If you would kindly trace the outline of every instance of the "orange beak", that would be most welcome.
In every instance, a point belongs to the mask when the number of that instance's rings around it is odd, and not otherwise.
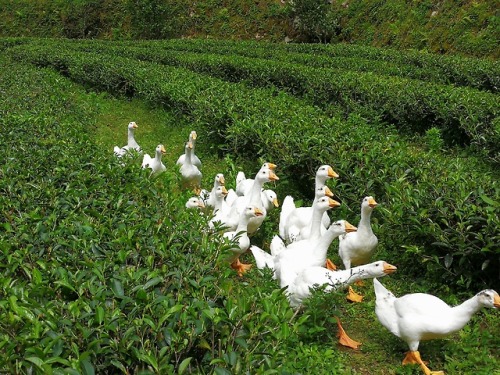
[[[353,232],[357,231],[357,227],[353,226],[353,225],[346,221],[345,224],[345,229],[347,233],[352,232]]]
[[[219,178],[219,182],[221,185],[225,185],[225,179],[223,176]]]
[[[334,199],[329,198],[329,207],[332,208],[338,207],[341,205],[338,201],[332,200]],[[347,225],[347,223],[345,224]],[[347,226],[345,227],[347,228]]]
[[[279,180],[279,178],[271,169],[269,176],[269,180],[271,181],[275,181]]]
[[[325,187],[325,196],[332,197],[334,196],[331,190],[326,186]]]
[[[368,201],[368,205],[373,208],[374,208],[379,204],[372,198],[371,197]]]
[[[161,153],[164,154],[166,153],[166,150],[163,145],[162,145],[160,149]]]
[[[384,273],[387,274],[391,274],[397,271],[397,267],[392,265],[388,263],[384,263]]]
[[[263,213],[259,208],[255,207],[254,210],[256,216],[263,216]]]
[[[328,173],[328,177],[333,178],[337,178],[340,176],[330,167],[329,166]]]
[[[269,169],[274,171],[275,168],[276,170],[277,165],[267,162],[269,163],[266,163]]]
[[[276,198],[274,199],[273,200],[273,204],[275,207],[279,207],[279,202],[277,198]]]
[[[226,188],[224,187],[226,186],[222,186],[222,193],[225,197],[228,193],[228,192]]]
[[[500,309],[500,296],[497,294],[496,296],[495,294],[493,306],[498,309]]]

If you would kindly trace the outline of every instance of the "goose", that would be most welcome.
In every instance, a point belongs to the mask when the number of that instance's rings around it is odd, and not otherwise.
[[[137,124],[134,122],[130,122],[128,125],[128,140],[127,145],[120,148],[121,147],[115,146],[114,149],[114,154],[118,157],[122,157],[132,150],[139,152],[141,151],[141,149],[134,137],[134,130],[138,128]]]
[[[267,212],[271,211],[274,207],[275,208],[279,207],[279,202],[277,196],[277,195],[273,190],[269,189],[264,189],[266,190],[262,190],[261,195],[262,203]]]
[[[376,297],[375,312],[380,323],[392,333],[406,342],[409,348],[402,364],[418,364],[426,375],[435,374],[444,374],[444,371],[431,371],[422,360],[418,349],[420,341],[443,338],[458,331],[464,327],[474,314],[484,307],[500,309],[500,298],[497,292],[490,289],[484,290],[459,305],[452,307],[434,295],[423,293],[408,294],[397,298],[376,279],[374,279],[374,286]]]
[[[345,287],[358,280],[380,277],[390,274],[396,271],[396,267],[382,260],[347,270],[332,271],[320,266],[309,267],[302,270],[287,288],[287,296],[292,307],[299,307],[305,299],[311,295],[311,287],[327,285],[323,291],[329,292]],[[356,349],[359,347],[360,343],[350,338],[346,333],[338,318],[337,322],[339,330],[339,344]]]
[[[361,218],[356,232],[346,234],[339,237],[339,255],[343,262],[345,269],[350,269],[352,265],[360,265],[368,263],[378,243],[378,239],[372,230],[370,220],[372,211],[377,205],[377,203],[372,196],[367,196],[363,198],[361,205]],[[362,296],[357,293],[350,286],[347,298],[351,301],[356,302],[361,302]]]
[[[221,173],[220,173],[215,176],[214,181],[213,187],[208,196],[206,203],[207,206],[214,207],[216,198],[215,197],[215,192],[218,187],[221,186],[225,185],[225,179],[223,174]]]
[[[213,216],[209,222],[209,227],[214,230],[215,226],[215,222],[219,222],[222,227],[227,227],[227,222],[228,208],[224,204],[224,198],[227,196],[228,192],[225,186],[221,185],[216,188],[214,195],[215,199],[214,198],[214,203]]]
[[[248,206],[241,212],[237,228],[233,231],[226,232],[222,235],[231,241],[237,242],[237,246],[231,247],[232,253],[231,260],[231,268],[235,269],[240,277],[251,268],[252,264],[244,264],[240,262],[239,258],[250,246],[250,240],[247,233],[247,228],[249,223],[252,218],[258,217],[263,215],[263,213],[258,207]]]
[[[295,212],[296,207],[292,197],[286,197],[283,203],[279,223],[279,232],[281,237],[286,240],[287,244],[297,239],[293,236],[297,235],[296,231],[309,226],[311,222],[311,216],[306,217],[303,221],[301,214],[308,210],[301,210]],[[339,177],[330,165],[321,165],[316,172],[315,179],[315,200],[318,196],[319,189],[325,186],[328,179]],[[289,220],[293,221],[292,234],[287,233],[290,226],[288,223]],[[325,218],[325,225],[328,226],[330,221],[327,215]],[[333,198],[333,195],[328,188],[328,192],[320,196],[330,194]],[[309,210],[309,215],[311,215],[312,210]],[[292,215],[293,219],[289,216]]]
[[[189,198],[185,205],[186,208],[191,209],[200,209],[205,208],[205,205],[203,201],[200,197],[193,197]]]
[[[162,144],[159,144],[156,148],[155,152],[155,156],[153,159],[149,154],[145,154],[143,158],[142,165],[142,169],[149,168],[152,170],[150,176],[157,176],[166,170],[165,166],[162,162],[162,156],[167,152]]]
[[[188,142],[191,142],[193,147],[192,146],[191,159],[191,163],[199,168],[201,167],[201,162],[199,158],[195,154],[195,144],[197,139],[197,135],[196,131],[191,131],[189,137]],[[182,165],[185,163],[186,153],[180,155],[177,161],[176,160],[176,165]]]
[[[245,176],[244,172],[240,171],[237,175],[236,180],[236,190],[235,190],[237,195],[240,196],[248,195],[250,192],[253,185],[254,179],[247,179]],[[269,169],[273,171],[276,169],[276,165],[272,163],[268,162],[267,162],[262,165],[261,170],[265,169]]]
[[[248,234],[253,235],[259,228],[267,215],[267,212],[262,202],[261,193],[263,184],[272,181],[276,181],[280,178],[274,173],[272,169],[266,168],[261,168],[255,177],[249,194],[245,196],[240,196],[232,203],[228,218],[229,230],[234,230],[238,224],[240,214],[246,207],[251,206],[257,207],[263,214],[251,219],[248,225]]]
[[[281,251],[286,250],[286,248],[283,243],[279,236],[274,236],[271,242],[270,247],[270,253],[267,252],[255,245],[250,246],[250,251],[253,255],[258,269],[270,268],[273,272],[275,269],[275,265],[274,261],[277,256]],[[273,279],[276,279],[274,272],[273,273]]]
[[[318,238],[314,237],[306,240],[295,242],[287,246],[285,250],[280,251],[274,260],[275,272],[275,277],[279,280],[281,288],[286,287],[291,284],[301,270],[308,267],[325,265],[327,252],[328,248],[334,239],[347,232],[356,231],[355,227],[345,220],[340,220],[332,223],[326,232]]]
[[[313,210],[313,206],[307,207],[296,207],[292,196],[288,196],[284,199],[280,215],[279,226],[279,230],[280,236],[284,239],[286,243],[290,243],[309,238],[311,230]],[[313,204],[319,199],[324,196],[333,197],[333,194],[326,184],[315,189],[315,197]],[[321,220],[321,232],[323,233],[330,224],[330,220],[327,213],[325,212]]]
[[[181,179],[182,187],[186,188],[190,187],[194,189],[197,194],[199,194],[201,190],[200,188],[202,176],[202,174],[196,165],[192,164],[191,155],[192,157],[191,151],[193,147],[192,142],[187,142],[185,146],[185,153],[186,157],[184,163],[180,166]]]

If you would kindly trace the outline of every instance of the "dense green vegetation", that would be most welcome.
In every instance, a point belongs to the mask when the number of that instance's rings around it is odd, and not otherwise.
[[[84,0],[72,1],[50,0],[0,0],[0,36],[20,36],[110,39],[114,40],[135,39],[158,39],[188,37],[197,37],[222,39],[283,41],[288,38],[294,41],[327,42],[341,42],[414,49],[442,53],[454,53],[470,56],[499,58],[498,11],[496,2],[487,0],[463,1],[446,0],[438,2],[429,1],[367,0],[336,0],[331,3],[323,0],[260,0],[201,0],[197,1],[175,0]]]
[[[8,355],[0,357],[0,371],[11,373],[242,373],[302,373],[313,367],[318,373],[362,374],[367,367],[379,373],[411,374],[419,370],[400,367],[404,344],[373,323],[373,292],[368,289],[366,306],[345,306],[342,294],[318,295],[296,316],[268,273],[254,270],[240,280],[224,261],[226,245],[217,234],[206,231],[208,217],[182,209],[190,193],[179,191],[173,151],[166,160],[168,172],[152,181],[136,159],[121,167],[111,154],[112,144],[122,142],[126,116],[107,130],[101,120],[113,123],[114,95],[123,103],[132,100],[127,114],[160,113],[146,135],[148,149],[155,147],[156,136],[179,147],[191,128],[199,132],[201,160],[210,160],[204,168],[204,186],[209,186],[215,173],[223,172],[231,185],[239,163],[257,168],[264,159],[278,163],[280,180],[275,188],[281,199],[287,193],[307,200],[312,194],[312,175],[319,164],[330,163],[341,176],[332,189],[343,205],[331,215],[356,223],[362,196],[372,194],[381,205],[374,215],[374,228],[381,241],[376,255],[398,266],[399,272],[386,281],[396,294],[430,290],[455,304],[486,286],[499,290],[499,216],[500,194],[498,164],[498,65],[488,61],[474,60],[398,52],[351,46],[272,45],[272,50],[256,43],[177,41],[130,43],[28,39],[0,40],[0,84],[3,99],[0,105],[1,166],[0,171],[0,350]],[[427,346],[426,358],[453,374],[492,373],[498,369],[498,315],[485,311],[453,340]],[[341,312],[366,345],[361,360],[336,349],[334,316]],[[273,215],[255,240],[265,247],[278,226]],[[327,64],[334,58],[340,62],[334,68]]]

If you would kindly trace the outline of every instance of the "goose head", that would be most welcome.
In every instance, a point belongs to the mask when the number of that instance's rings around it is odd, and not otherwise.
[[[189,137],[189,141],[191,142],[196,141],[197,137],[197,135],[196,131],[191,131]]]
[[[226,196],[227,196],[228,192],[224,185],[220,185],[222,186],[217,187],[215,191],[215,195],[217,198],[222,199]]]
[[[332,198],[334,196],[331,190],[325,185],[322,186],[315,189],[315,197],[317,200],[325,196]]]
[[[250,218],[248,219],[255,217],[263,216],[264,213],[257,207],[251,206],[249,206],[245,208],[242,214],[247,218]]]
[[[315,204],[320,211],[325,212],[330,209],[333,208],[340,206],[340,203],[326,196],[324,196],[319,198]]]
[[[328,231],[335,233],[333,234],[338,234],[338,237],[339,236],[346,233],[353,232],[357,231],[357,227],[351,224],[346,220],[339,220],[334,222],[333,222],[328,229]]]
[[[267,162],[262,165],[261,169],[269,169],[273,171],[276,169],[277,165],[274,164],[269,162]]]
[[[364,197],[362,203],[362,209],[369,207],[372,209],[376,207],[378,204],[372,196],[366,196],[368,197]]]
[[[488,307],[493,308],[500,309],[500,298],[499,294],[495,291],[491,289],[487,289],[480,292],[476,294],[476,296],[480,305],[484,307]]]
[[[128,129],[132,131],[137,128],[138,128],[137,124],[134,122],[129,122],[128,127]]]
[[[160,144],[156,147],[156,155],[161,156],[165,154],[166,153],[166,149],[165,149],[164,145]]]
[[[214,183],[216,186],[225,185],[225,179],[223,174],[221,173],[220,173],[216,175],[214,179]]]
[[[273,190],[267,189],[266,190],[262,189],[261,196],[261,198],[267,211],[275,207],[279,207],[279,202],[277,196],[277,195]]]
[[[255,179],[260,181],[261,183],[280,180],[279,179],[279,177],[274,173],[272,169],[271,169],[265,168],[267,169],[261,169],[257,174]]]
[[[331,166],[327,165],[323,165],[318,168],[318,169],[316,173],[316,181],[322,185],[324,185],[326,181],[327,180],[333,178],[338,178],[339,176],[333,169]]]
[[[194,208],[199,208],[201,209],[205,207],[205,204],[204,204],[202,199],[198,197],[192,197],[186,202],[185,207],[189,209]]]
[[[382,260],[378,260],[380,261],[373,262],[360,267],[365,274],[371,278],[382,277],[396,272],[397,267],[390,264]]]

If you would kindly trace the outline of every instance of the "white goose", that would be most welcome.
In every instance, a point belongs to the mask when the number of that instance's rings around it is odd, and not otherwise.
[[[206,203],[207,206],[214,207],[215,205],[215,199],[216,201],[215,193],[216,189],[220,186],[224,186],[225,184],[225,179],[223,174],[221,173],[220,173],[215,176],[214,181],[213,187],[208,196]]]
[[[249,194],[245,196],[240,196],[232,203],[230,212],[228,218],[229,230],[234,230],[238,224],[239,216],[244,209],[249,206],[257,207],[263,214],[251,219],[248,225],[248,234],[251,235],[255,233],[259,228],[267,215],[267,212],[262,202],[261,193],[263,184],[267,182],[279,180],[278,176],[270,169],[262,167],[256,175]]]
[[[134,137],[134,130],[138,128],[137,124],[134,122],[130,122],[128,125],[128,138],[127,145],[124,146],[120,148],[121,147],[115,146],[114,149],[114,154],[118,157],[122,157],[132,150],[139,152],[141,151],[141,149]]]
[[[191,163],[199,168],[201,168],[201,162],[199,158],[195,154],[195,146],[197,138],[197,134],[196,131],[191,131],[188,141],[192,143],[191,158]],[[183,165],[185,162],[186,155],[185,153],[181,155],[180,155],[176,163],[178,165]]]
[[[444,371],[431,371],[422,360],[418,349],[420,341],[442,338],[458,331],[463,328],[475,313],[484,307],[500,309],[500,296],[493,290],[483,290],[470,299],[455,307],[450,306],[440,299],[432,295],[423,293],[408,294],[397,298],[376,279],[374,279],[374,285],[376,297],[375,312],[381,324],[392,333],[406,342],[410,349],[403,361],[403,365],[410,364],[418,364],[426,375],[435,374],[444,374]]]
[[[199,194],[201,190],[200,186],[201,184],[202,174],[196,165],[192,164],[192,156],[191,151],[193,147],[192,142],[187,142],[185,146],[185,154],[186,156],[184,162],[180,167],[181,179],[182,186],[185,188],[193,188],[196,193]]]
[[[239,276],[241,276],[251,268],[252,264],[244,264],[240,262],[239,258],[250,246],[250,240],[248,236],[247,229],[249,223],[252,218],[258,217],[263,215],[262,211],[256,207],[249,206],[242,210],[237,227],[235,231],[226,232],[222,235],[231,241],[237,241],[237,246],[231,247],[232,255],[230,260],[232,268],[236,270]]]
[[[143,155],[142,167],[143,169],[148,168],[152,169],[150,176],[157,176],[166,170],[166,168],[162,161],[162,157],[166,152],[165,147],[161,144],[156,147],[155,153],[155,157],[153,158],[148,154]]]
[[[254,182],[254,179],[247,179],[245,176],[244,172],[240,171],[237,175],[236,180],[236,188],[235,190],[237,195],[240,196],[248,195],[250,192]],[[273,171],[276,169],[276,165],[272,163],[267,162],[262,165],[261,170],[264,169],[269,169]]]
[[[200,209],[205,208],[205,205],[202,199],[198,197],[193,197],[189,198],[185,205],[186,208],[191,209]]]
[[[290,196],[288,196],[284,199],[281,211],[279,224],[280,236],[284,239],[287,244],[309,238],[311,230],[313,211],[313,206],[307,207],[295,207],[294,199]],[[324,185],[315,189],[315,197],[313,204],[319,199],[324,196],[333,197],[333,194],[329,188],[325,185]],[[330,223],[330,219],[326,211],[321,218],[321,233],[325,232]]]
[[[317,245],[316,241],[319,241],[321,237],[320,228],[322,216],[327,210],[338,206],[341,204],[328,197],[324,196],[313,204],[312,229],[310,238],[306,240],[297,241],[286,246],[282,239],[278,236],[274,236],[270,246],[271,255],[256,246],[252,246],[250,249],[253,254],[259,269],[266,267],[272,268],[275,272],[274,278],[280,278],[280,272],[276,270],[279,264],[280,264],[282,253],[291,251],[290,254],[294,254],[293,251],[299,252],[303,248],[313,248]],[[325,252],[325,261],[326,259],[326,250]]]
[[[213,216],[209,222],[209,227],[214,230],[215,226],[215,223],[219,222],[219,225],[223,227],[227,227],[227,217],[229,209],[225,204],[224,198],[227,196],[228,192],[225,187],[226,186],[221,185],[216,188],[214,196],[215,198],[214,203]]]
[[[352,265],[360,265],[368,263],[378,243],[378,239],[372,230],[370,222],[372,210],[377,206],[377,203],[371,195],[363,198],[361,206],[361,218],[356,232],[352,233],[348,233],[339,237],[339,255],[343,262],[345,269],[350,269]],[[353,288],[349,288],[348,299],[354,302],[361,302],[362,296],[354,292]]]
[[[377,261],[372,263],[347,270],[332,271],[322,267],[316,266],[303,269],[289,286],[287,290],[291,307],[297,307],[301,305],[304,299],[308,298],[311,294],[311,288],[326,285],[324,291],[329,292],[345,287],[358,280],[380,277],[390,274],[396,271],[396,267],[384,261]],[[357,349],[360,343],[351,339],[346,333],[339,320],[337,320],[339,331],[339,343],[345,346]]]
[[[301,228],[306,228],[310,226],[312,213],[311,209],[307,210],[306,208],[297,211],[292,196],[285,197],[282,207],[279,223],[279,232],[281,237],[288,243],[298,239],[294,237]],[[326,180],[333,178],[338,178],[338,174],[334,171],[332,167],[328,165],[321,165],[318,169],[315,176],[315,200],[317,199],[319,190],[326,186]],[[324,220],[327,227],[329,225],[330,221],[327,214]],[[333,196],[329,188],[322,196],[330,194]],[[289,233],[289,228],[293,229],[291,233]],[[308,213],[305,217],[303,216],[308,210]]]

